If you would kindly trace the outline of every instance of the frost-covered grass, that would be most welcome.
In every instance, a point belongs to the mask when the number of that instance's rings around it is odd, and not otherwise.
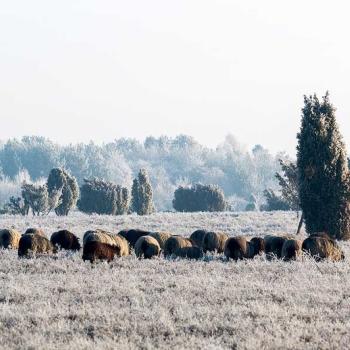
[[[126,348],[203,349],[316,349],[348,348],[350,341],[350,268],[349,264],[350,246],[343,244],[346,256],[345,263],[316,263],[310,260],[287,263],[278,261],[268,262],[261,256],[252,261],[226,262],[218,255],[200,262],[181,260],[171,261],[160,259],[149,261],[138,261],[134,255],[114,261],[112,264],[100,263],[93,266],[82,261],[80,254],[68,254],[61,251],[56,258],[44,257],[33,260],[25,259],[19,260],[15,251],[0,251],[0,347],[8,349],[122,349]],[[153,230],[166,230],[178,234],[188,235],[197,228],[203,227],[227,232],[231,235],[263,235],[269,233],[293,233],[297,225],[297,217],[291,213],[267,213],[177,214],[167,213],[153,215],[149,217],[110,217],[75,214],[67,218],[59,218],[52,216],[45,218],[0,217],[0,227],[15,227],[21,231],[30,226],[40,226],[50,233],[62,227],[70,229],[81,237],[87,229],[99,227],[116,232],[122,228],[137,227]]]

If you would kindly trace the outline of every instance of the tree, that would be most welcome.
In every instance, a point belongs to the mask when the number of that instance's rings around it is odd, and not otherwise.
[[[17,215],[24,215],[22,216],[28,215],[29,209],[29,208],[28,204],[24,203],[23,199],[24,198],[11,196],[9,200],[0,211],[4,214]]]
[[[285,199],[277,194],[271,189],[267,189],[264,191],[264,195],[266,202],[266,203],[261,206],[260,210],[265,211],[285,211],[290,210],[290,206]]]
[[[153,201],[153,192],[151,184],[146,169],[141,169],[138,174],[138,177],[133,180],[132,191],[132,211],[137,213],[139,215],[149,215],[155,211]]]
[[[70,210],[76,206],[79,196],[79,187],[75,177],[71,176],[67,171],[61,168],[53,168],[50,172],[47,182],[48,192],[49,190],[49,197],[53,200],[53,204],[57,198],[56,202],[57,206],[54,208],[57,215],[62,216],[67,216]]]
[[[350,239],[350,209],[349,205],[350,191],[349,173],[345,147],[335,118],[335,109],[329,100],[328,91],[320,103],[316,95],[304,98],[304,105],[302,112],[301,129],[297,136],[298,141],[297,152],[297,165],[299,172],[299,189],[300,205],[303,212],[307,233],[324,231],[336,239]]]
[[[46,185],[39,185],[23,183],[22,188],[22,197],[24,201],[24,206],[31,208],[33,215],[36,216],[48,214],[50,210],[48,190]]]
[[[190,187],[185,187],[181,186],[175,191],[174,195],[173,206],[175,210],[183,212],[192,212],[207,211],[211,212],[222,211],[226,210],[227,206],[224,195],[223,191],[217,186],[211,185],[207,185],[197,184]]]
[[[122,215],[128,212],[130,200],[129,191],[121,186],[95,178],[91,180],[85,179],[83,184],[80,190],[81,196],[78,202],[78,209],[89,214],[93,213],[115,215]]]

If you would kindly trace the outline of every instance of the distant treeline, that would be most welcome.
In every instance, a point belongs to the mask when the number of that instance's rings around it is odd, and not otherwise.
[[[277,189],[279,184],[274,175],[280,168],[278,160],[287,158],[285,154],[273,155],[260,145],[256,145],[252,150],[248,150],[243,147],[230,135],[226,137],[225,141],[214,149],[206,147],[200,144],[190,136],[180,135],[174,138],[164,137],[155,138],[151,136],[140,142],[134,139],[121,138],[113,142],[100,145],[91,142],[87,144],[59,145],[44,137],[24,137],[20,140],[12,139],[5,142],[0,142],[0,179],[3,183],[15,180],[19,173],[27,171],[32,181],[37,181],[47,176],[51,169],[57,167],[62,167],[68,170],[77,180],[80,186],[84,183],[84,179],[100,178],[130,188],[132,180],[141,168],[146,169],[151,179],[154,195],[154,202],[157,210],[171,210],[174,191],[180,186],[200,183],[218,185],[224,192],[233,209],[244,209],[252,197],[263,203],[263,192],[266,188]]]

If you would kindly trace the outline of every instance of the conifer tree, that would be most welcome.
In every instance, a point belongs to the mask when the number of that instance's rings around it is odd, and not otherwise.
[[[146,169],[141,169],[138,174],[137,178],[134,179],[132,187],[132,205],[131,207],[133,212],[135,212],[139,215],[149,215],[155,211],[153,201],[153,192],[151,184]]]
[[[335,109],[329,100],[328,91],[320,103],[316,95],[304,98],[304,105],[302,113],[301,129],[297,136],[298,141],[297,152],[297,166],[299,173],[299,193],[300,205],[303,212],[307,233],[325,231],[335,239],[350,239],[350,214],[349,199],[350,187],[348,165],[345,148],[335,117]]]

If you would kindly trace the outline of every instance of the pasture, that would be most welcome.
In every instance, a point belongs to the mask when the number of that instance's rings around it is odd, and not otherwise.
[[[350,247],[348,243],[340,243],[346,255],[345,261],[336,263],[325,262],[317,263],[310,259],[288,263],[280,261],[267,261],[263,255],[247,261],[227,262],[221,256],[209,255],[200,261],[155,259],[151,260],[139,260],[133,255],[117,259],[110,264],[100,263],[93,265],[82,261],[80,253],[59,252],[56,256],[33,259],[18,259],[16,251],[0,250],[0,347],[6,349],[155,349],[319,349],[348,348],[350,341]],[[265,213],[235,213],[191,214],[159,213],[147,217],[129,216],[114,217],[106,216],[91,216],[75,213],[66,218],[54,216],[36,218],[0,216],[0,228],[13,227],[23,232],[27,227],[42,227],[48,235],[64,227],[81,237],[87,229],[101,228],[116,233],[123,228],[141,228],[153,231],[166,231],[187,236],[199,228],[222,231],[231,235],[262,235],[295,232],[298,220],[295,213]]]

